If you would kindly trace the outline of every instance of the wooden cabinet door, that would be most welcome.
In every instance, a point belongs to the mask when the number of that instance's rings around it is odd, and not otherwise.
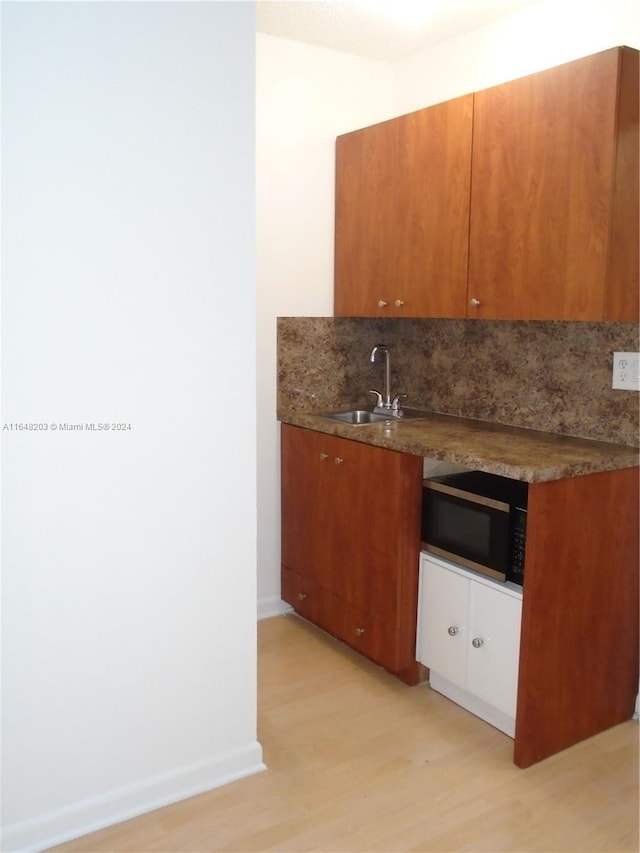
[[[522,602],[520,598],[512,596],[498,588],[472,582],[470,590],[470,628],[467,642],[468,658],[467,689],[474,695],[511,717],[515,719],[517,694],[520,630]]]
[[[604,301],[604,320],[638,322],[640,303],[640,250],[639,246],[640,218],[639,190],[640,184],[640,72],[639,51],[623,47],[620,52],[618,113],[617,118],[616,153],[612,211],[609,238],[609,251],[606,289]]]
[[[394,270],[396,231],[394,220],[397,208],[397,185],[394,175],[397,153],[397,131],[395,121],[391,120],[341,136],[336,139],[335,259],[335,316],[385,316],[384,308],[392,304],[395,275]]]
[[[473,95],[467,95],[397,118],[398,156],[396,179],[398,188],[395,224],[397,231],[395,264],[396,284],[392,309],[397,316],[418,317],[462,317],[466,316],[473,100]],[[397,298],[402,302],[401,306],[394,305]]]
[[[340,484],[330,494],[335,520],[332,539],[332,588],[337,598],[346,603],[345,616],[364,619],[365,634],[359,636],[353,632],[360,626],[345,621],[343,639],[382,665],[397,673],[406,683],[415,684],[418,679],[415,651],[422,481],[422,458],[346,440],[339,440],[341,444],[340,457],[344,460],[336,470]]]
[[[418,679],[415,654],[422,464],[421,458],[283,424],[281,445],[282,473],[282,596],[302,614],[396,673],[410,684]]]
[[[466,310],[473,95],[468,95],[338,137],[336,147],[335,297],[335,316],[430,317],[463,317]]]
[[[325,587],[330,587],[327,573],[331,571],[330,546],[331,504],[327,503],[326,496],[330,490],[329,482],[332,477],[331,437],[310,431],[283,425],[281,435],[281,560],[284,567]]]
[[[637,50],[624,55],[616,48],[476,93],[474,105],[468,296],[480,304],[469,309],[469,317],[547,320],[571,320],[636,319],[624,314],[637,312],[638,188]],[[635,97],[618,98],[623,77],[625,87],[634,86]],[[619,298],[619,288],[632,295],[631,304]],[[635,74],[626,67],[635,56]]]
[[[419,507],[421,459],[353,441],[337,439],[338,458],[344,460],[334,467],[332,482],[326,495],[334,516],[331,530],[332,592],[362,611],[395,621],[401,594],[401,573],[407,573],[407,554],[413,553],[415,568],[412,572],[417,589],[417,565],[419,550],[419,527],[412,501]]]

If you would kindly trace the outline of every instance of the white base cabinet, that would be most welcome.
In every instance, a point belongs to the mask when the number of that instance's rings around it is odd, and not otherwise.
[[[430,669],[429,683],[433,688],[509,735],[514,737],[517,691],[522,598],[522,589],[512,584],[499,584],[446,561],[423,552],[421,556],[416,658]]]

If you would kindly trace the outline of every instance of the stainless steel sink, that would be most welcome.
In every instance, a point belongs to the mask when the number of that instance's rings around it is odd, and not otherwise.
[[[403,417],[396,417],[391,414],[387,415],[373,412],[368,410],[355,409],[342,411],[317,413],[317,416],[344,423],[356,426],[379,423],[399,423],[404,420],[417,419],[426,417],[428,413],[417,409],[403,409]]]
[[[377,423],[382,423],[386,421],[395,420],[394,418],[364,410],[349,410],[345,411],[319,413],[317,416],[353,425],[363,425]]]

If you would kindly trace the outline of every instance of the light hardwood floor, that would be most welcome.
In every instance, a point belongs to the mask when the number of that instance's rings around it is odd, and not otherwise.
[[[345,851],[492,851],[563,853],[567,851],[638,851],[638,724],[632,720],[523,771],[511,764],[512,740],[423,685],[409,688],[292,614],[259,623],[259,737],[268,771],[55,848],[58,853],[182,851]]]

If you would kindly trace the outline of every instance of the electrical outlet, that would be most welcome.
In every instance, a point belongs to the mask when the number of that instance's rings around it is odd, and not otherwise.
[[[640,390],[640,353],[632,352],[614,352],[613,357],[613,371],[612,388],[616,389],[637,391]]]

